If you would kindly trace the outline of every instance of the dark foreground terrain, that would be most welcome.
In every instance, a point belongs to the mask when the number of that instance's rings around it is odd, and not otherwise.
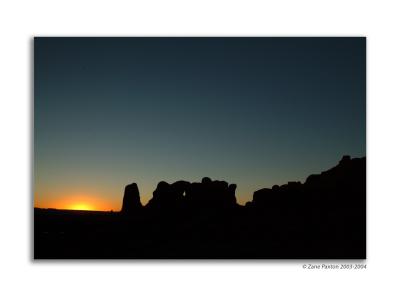
[[[221,181],[212,181],[205,177],[200,184],[180,181],[171,184],[160,182],[154,192],[153,197],[146,206],[142,206],[137,185],[134,183],[126,186],[122,209],[119,213],[105,212],[34,209],[34,255],[35,259],[212,259],[366,259],[366,159],[344,157],[337,166],[321,174],[309,176],[305,183],[293,182],[280,186],[275,185],[270,189],[261,189],[255,192],[252,201],[243,206],[237,205],[235,194],[236,185]]]

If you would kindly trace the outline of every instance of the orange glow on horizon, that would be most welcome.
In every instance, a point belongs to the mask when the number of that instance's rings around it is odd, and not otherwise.
[[[42,208],[51,208],[63,210],[74,210],[97,211],[109,211],[111,210],[116,211],[120,206],[119,204],[115,204],[108,200],[104,198],[96,196],[89,195],[75,194],[66,196],[62,196],[55,198],[43,198],[39,199],[35,197],[35,207]]]

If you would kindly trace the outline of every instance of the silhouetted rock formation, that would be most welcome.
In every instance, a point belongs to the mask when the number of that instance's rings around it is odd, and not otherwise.
[[[140,201],[140,197],[138,187],[136,183],[128,184],[125,188],[122,207],[121,212],[125,214],[129,214],[134,213],[141,209],[142,205]]]
[[[153,197],[146,206],[147,208],[157,210],[175,210],[181,207],[185,192],[190,183],[185,181],[178,181],[172,184],[168,184],[165,180],[158,183],[156,190],[153,193]]]
[[[228,182],[215,180],[213,182],[209,177],[204,177],[201,183],[192,183],[185,181],[178,181],[172,184],[163,181],[159,183],[156,189],[153,193],[153,197],[146,206],[147,208],[160,211],[169,211],[182,209],[196,211],[216,211],[224,209],[229,209],[237,206],[235,194],[236,185],[232,184],[228,186]]]
[[[338,165],[320,174],[309,175],[304,184],[300,182],[289,182],[281,186],[275,185],[271,188],[263,188],[254,192],[252,201],[246,203],[246,207],[273,217],[280,212],[286,212],[297,209],[317,208],[321,209],[343,207],[347,208],[365,206],[366,184],[366,158],[350,158],[350,156],[343,156]],[[146,205],[147,209],[173,214],[177,211],[217,211],[233,209],[238,207],[235,196],[236,184],[229,184],[225,181],[213,180],[205,176],[200,183],[196,182],[191,183],[183,180],[170,184],[164,181],[159,182],[151,200]],[[125,190],[122,212],[127,213],[133,212],[141,207],[138,186],[134,183],[127,186]]]
[[[299,200],[306,203],[310,201],[321,204],[323,203],[332,206],[340,201],[347,203],[347,207],[351,204],[358,206],[365,204],[366,182],[366,158],[355,158],[351,159],[350,156],[343,156],[338,165],[320,174],[314,174],[309,176],[303,185],[301,182],[290,182],[282,186],[274,185],[272,189],[264,188],[256,191],[253,195],[253,201],[248,204],[256,207],[273,206],[277,205],[282,206],[286,202],[295,202]]]
[[[186,259],[190,258],[227,259],[236,258],[255,259],[259,258],[288,259],[366,259],[366,158],[352,158],[345,156],[336,166],[322,173],[309,176],[304,183],[292,182],[283,185],[260,189],[254,192],[252,201],[243,206],[237,205],[235,195],[236,185],[221,181],[214,181],[206,177],[200,182],[179,181],[169,184],[163,181],[158,184],[152,198],[145,207],[141,206],[138,187],[135,183],[126,186],[123,200],[122,215],[108,212],[84,212],[35,209],[35,258],[153,258]]]
[[[343,156],[338,165],[318,175],[312,175],[308,177],[304,185],[306,191],[309,195],[311,200],[315,202],[319,201],[320,206],[324,205],[330,207],[342,207],[349,208],[360,207],[365,207],[366,203],[366,158],[355,158],[351,159],[350,156]]]

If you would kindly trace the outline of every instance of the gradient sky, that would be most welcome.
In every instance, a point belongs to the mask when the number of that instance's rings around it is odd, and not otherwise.
[[[173,182],[178,180],[199,181],[205,176],[238,184],[237,199],[242,204],[251,199],[254,190],[291,181],[304,181],[309,174],[321,172],[335,165],[344,153],[355,157],[366,156],[366,42],[365,38],[34,38],[34,141],[35,207],[82,208],[105,210],[120,210],[125,185],[134,182],[138,183],[143,205],[147,203],[159,181]]]

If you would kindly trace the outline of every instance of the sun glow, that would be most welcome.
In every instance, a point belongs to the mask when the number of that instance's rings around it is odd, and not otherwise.
[[[108,200],[104,196],[95,194],[81,193],[65,193],[67,194],[51,195],[56,197],[51,198],[47,197],[43,197],[39,202],[35,195],[35,207],[42,208],[50,208],[62,210],[70,210],[93,211],[104,211],[117,210],[120,206],[119,201],[112,202]]]
[[[75,203],[77,204],[72,204],[69,208],[69,209],[74,210],[85,210],[87,211],[94,210],[94,208],[92,206],[85,203]]]

